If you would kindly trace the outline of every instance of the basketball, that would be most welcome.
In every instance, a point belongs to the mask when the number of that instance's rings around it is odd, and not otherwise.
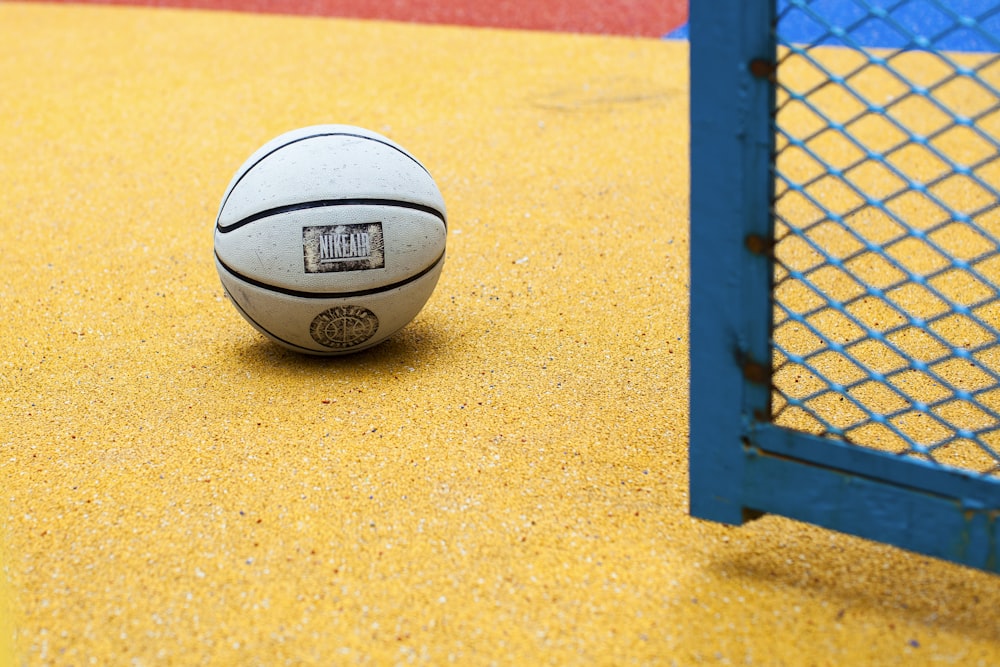
[[[214,230],[215,262],[225,293],[238,312],[257,330],[284,348],[311,355],[339,355],[363,350],[379,344],[409,323],[428,301],[439,279],[445,259],[447,223],[444,199],[428,170],[402,146],[375,132],[347,125],[321,125],[290,131],[267,143],[250,156],[236,172],[222,198]]]

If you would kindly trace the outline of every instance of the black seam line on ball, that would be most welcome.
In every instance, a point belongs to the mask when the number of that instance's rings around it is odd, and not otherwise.
[[[321,137],[342,136],[370,140],[388,147],[400,153],[415,163],[433,179],[427,168],[414,157],[404,150],[383,140],[355,133],[341,132],[322,132],[298,138],[276,147],[258,159],[243,172],[228,191],[220,208],[220,215],[232,193],[243,179],[250,171],[264,160],[282,149],[300,142]]]
[[[251,322],[261,330],[267,332],[267,335],[273,337],[274,339],[299,351],[311,353],[315,354],[319,353],[323,353],[323,351],[305,347],[299,345],[286,340],[278,336],[269,330],[250,316],[244,308],[234,298],[229,299],[235,307],[247,320]]]
[[[286,213],[317,208],[358,205],[399,207],[424,212],[439,218],[447,230],[447,223],[443,213],[432,207],[402,200],[371,198],[348,198],[344,199],[333,199],[302,202],[264,210],[225,226],[217,223],[217,229],[222,235],[262,219]]]
[[[295,290],[269,284],[244,275],[229,267],[219,256],[216,251],[215,256],[220,265],[232,276],[246,283],[260,288],[294,297],[313,299],[346,298],[365,296],[389,291],[406,285],[419,279],[431,271],[441,263],[445,255],[445,251],[430,265],[416,274],[398,282],[376,288],[346,292],[314,292]]]

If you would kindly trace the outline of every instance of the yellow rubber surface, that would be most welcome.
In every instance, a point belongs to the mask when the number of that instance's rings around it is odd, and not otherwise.
[[[769,516],[736,530],[687,517],[688,92],[686,43],[206,12],[0,4],[0,305],[0,487],[16,613],[19,665],[197,664],[761,664],[765,665],[1000,664],[1000,588],[993,576]],[[322,122],[357,124],[384,133],[416,154],[433,172],[450,207],[449,259],[426,310],[392,341],[356,357],[320,361],[284,352],[253,331],[224,299],[212,261],[212,222],[232,171],[258,146],[287,129]]]
[[[3,541],[0,545],[0,667],[12,667],[16,665],[14,655],[14,626],[13,609],[6,565],[8,558],[5,545],[7,541],[1,531],[0,537]]]

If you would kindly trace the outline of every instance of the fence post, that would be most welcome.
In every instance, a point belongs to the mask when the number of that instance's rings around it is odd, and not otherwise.
[[[718,0],[690,3],[691,166],[691,317],[690,321],[691,407],[690,439],[691,512],[694,516],[739,525],[746,517],[739,498],[743,480],[744,455],[733,443],[739,443],[755,413],[769,415],[771,366],[769,346],[771,265],[767,257],[772,231],[770,210],[773,181],[769,166],[772,147],[773,84],[769,77],[775,56],[773,0]]]

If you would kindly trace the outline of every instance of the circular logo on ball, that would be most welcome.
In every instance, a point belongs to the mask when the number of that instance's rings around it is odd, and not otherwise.
[[[310,326],[310,334],[317,343],[333,349],[345,349],[357,346],[370,339],[378,331],[379,322],[377,316],[368,309],[358,306],[348,306],[332,307],[316,316]]]

